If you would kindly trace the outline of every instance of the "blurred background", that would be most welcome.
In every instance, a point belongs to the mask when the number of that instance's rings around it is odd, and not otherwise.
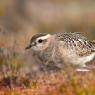
[[[30,62],[31,64],[31,61],[29,61],[29,57],[32,61],[30,54],[29,56],[29,53],[23,54],[23,53],[25,50],[24,49],[27,45],[29,42],[32,35],[37,33],[40,32],[40,33],[45,32],[49,33],[60,32],[81,32],[85,35],[91,40],[95,40],[95,0],[0,0],[0,47],[7,48],[12,52],[14,52],[22,54],[21,56],[17,59],[22,61],[24,59],[25,64]]]
[[[94,39],[95,35],[95,0],[0,0],[0,41],[1,39],[0,43],[1,47],[2,45],[6,47],[11,47],[14,45],[15,41],[19,48],[23,48],[30,39],[33,34],[40,32],[61,32],[67,31],[68,32],[82,32],[92,40]]]

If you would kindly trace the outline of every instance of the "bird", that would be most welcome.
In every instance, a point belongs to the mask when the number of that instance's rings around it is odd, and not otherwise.
[[[82,68],[87,67],[87,63],[88,63],[95,58],[95,43],[89,40],[84,36],[81,33],[77,32],[57,32],[59,33],[52,34],[44,33],[40,33],[33,35],[28,46],[24,49],[28,49],[32,48],[31,49],[39,60],[40,60],[45,64],[49,64],[53,63],[53,65],[55,65],[59,68],[63,68],[65,66],[64,63],[72,64],[73,66],[77,66]]]

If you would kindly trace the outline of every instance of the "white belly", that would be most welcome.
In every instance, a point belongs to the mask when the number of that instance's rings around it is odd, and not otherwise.
[[[95,56],[95,52],[87,56],[81,56],[77,55],[74,51],[70,50],[66,49],[68,50],[64,49],[65,50],[61,49],[61,51],[60,51],[63,57],[65,62],[67,63],[71,63],[77,65],[79,65],[83,67],[86,65],[84,64],[92,60]]]
[[[86,56],[80,57],[76,55],[74,56],[69,56],[67,59],[70,63],[81,66],[81,67],[85,67],[85,63],[90,62],[92,59],[93,61],[94,56],[95,58],[95,53],[93,53],[88,56]]]
[[[91,59],[92,61],[95,56],[95,53],[91,53],[93,54],[88,55],[90,56],[80,57],[78,61],[80,62],[78,63],[83,63],[83,64],[91,61]]]

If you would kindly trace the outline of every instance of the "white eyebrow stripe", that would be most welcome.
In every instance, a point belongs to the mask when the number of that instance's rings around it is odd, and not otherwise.
[[[48,38],[52,35],[48,34],[45,36],[44,36],[37,38],[37,40],[42,39],[43,39],[43,40]]]

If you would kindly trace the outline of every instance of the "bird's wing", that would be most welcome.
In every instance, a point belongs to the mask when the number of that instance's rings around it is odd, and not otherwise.
[[[88,40],[78,39],[76,43],[76,48],[75,46],[76,51],[79,56],[85,56],[91,54],[95,52],[95,43]]]
[[[61,40],[61,42],[60,40],[61,44],[60,42],[61,46],[63,42],[63,46],[62,46],[64,50],[65,49],[72,50],[80,56],[83,56],[91,54],[94,52],[95,52],[95,43],[87,40],[80,39],[74,40],[76,39],[72,39],[70,40],[65,42]]]
[[[92,45],[90,46],[94,46],[92,47],[95,48],[95,42],[91,41],[88,42]]]
[[[78,55],[83,56],[88,55],[94,52],[95,52],[95,43],[88,40],[85,36],[81,35],[81,33],[69,33],[65,32],[67,33],[59,33],[56,35],[56,39],[58,39],[58,41],[63,48],[64,49],[69,49],[74,50],[74,53],[75,51]]]

